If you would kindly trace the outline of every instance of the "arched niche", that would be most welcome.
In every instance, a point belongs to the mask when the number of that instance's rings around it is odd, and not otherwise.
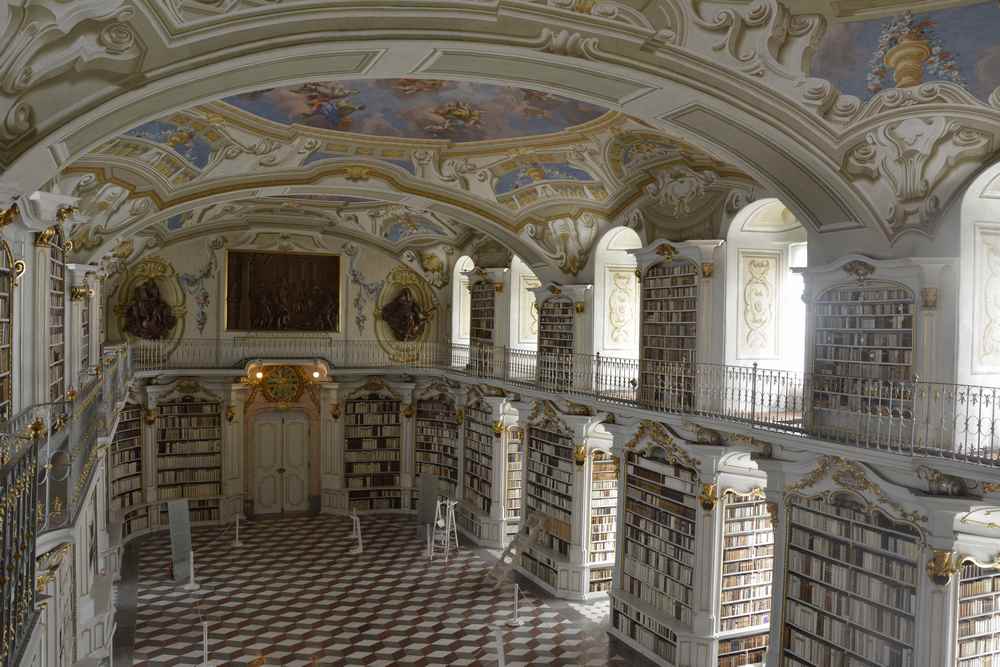
[[[756,362],[760,367],[802,371],[805,357],[806,310],[801,297],[804,287],[803,278],[793,270],[807,266],[807,232],[788,208],[779,199],[762,199],[748,205],[735,216],[729,228],[726,247],[725,280],[725,363],[733,365],[751,365]]]
[[[471,321],[469,279],[465,274],[474,268],[473,259],[467,255],[463,255],[455,263],[452,274],[451,325],[451,339],[453,344],[468,345],[470,341],[470,327]]]
[[[636,231],[628,227],[615,227],[606,232],[597,245],[595,256],[594,292],[595,306],[594,331],[594,351],[604,356],[634,359],[639,357],[640,294],[638,279],[636,275],[637,262],[635,256],[627,251],[642,248],[642,241]]]
[[[959,305],[957,322],[958,332],[958,383],[999,387],[1000,383],[1000,162],[982,173],[967,190],[961,208]]]

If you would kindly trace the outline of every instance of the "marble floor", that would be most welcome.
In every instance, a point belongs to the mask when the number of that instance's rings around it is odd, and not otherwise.
[[[218,528],[194,530],[193,538],[200,591],[190,592],[168,578],[169,538],[166,533],[153,534],[130,545],[124,572],[135,579],[134,588],[125,580],[122,591],[134,590],[134,614],[121,620],[115,665],[201,665],[202,620],[208,621],[210,658],[212,665],[372,665],[376,666],[497,665],[496,630],[500,628],[507,667],[542,665],[618,665],[649,667],[651,663],[606,635],[608,600],[586,603],[555,600],[523,580],[518,628],[507,625],[513,613],[512,585],[498,591],[484,578],[493,556],[480,549],[465,548],[448,562],[429,563],[412,518],[388,515],[362,517],[365,553],[351,556],[350,522],[345,518],[321,515],[257,521],[241,529],[242,547],[233,547],[232,533],[222,534]]]

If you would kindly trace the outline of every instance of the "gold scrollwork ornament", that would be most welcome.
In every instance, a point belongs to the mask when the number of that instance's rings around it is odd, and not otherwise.
[[[933,583],[940,586],[946,585],[954,574],[958,572],[959,566],[956,555],[953,551],[935,549],[931,558],[928,562],[926,568],[928,576]]]
[[[711,512],[715,509],[718,499],[717,484],[702,484],[702,491],[698,498],[701,504],[702,509],[707,512]]]

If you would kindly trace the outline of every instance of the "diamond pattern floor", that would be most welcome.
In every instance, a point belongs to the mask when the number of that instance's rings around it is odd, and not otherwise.
[[[340,517],[314,516],[257,522],[241,531],[242,548],[233,548],[231,535],[220,537],[219,529],[195,529],[193,537],[200,591],[190,592],[168,578],[169,535],[161,532],[139,543],[137,605],[133,653],[135,665],[201,665],[201,618],[208,622],[212,665],[366,665],[377,666],[496,665],[495,628],[502,627],[507,667],[530,665],[644,665],[649,664],[608,637],[602,627],[578,615],[580,605],[543,598],[538,590],[528,589],[518,608],[522,626],[506,627],[513,610],[511,595],[500,595],[483,580],[489,565],[476,550],[464,549],[448,563],[428,563],[413,519],[384,515],[364,518],[365,553],[351,556],[350,522]],[[596,605],[587,617],[598,618],[606,603]]]

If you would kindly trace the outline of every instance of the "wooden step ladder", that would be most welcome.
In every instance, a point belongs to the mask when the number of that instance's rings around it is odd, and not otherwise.
[[[519,531],[504,551],[495,565],[488,571],[487,576],[493,579],[496,587],[503,584],[509,576],[515,564],[515,558],[526,551],[537,542],[542,535],[546,516],[536,511],[522,521]]]

